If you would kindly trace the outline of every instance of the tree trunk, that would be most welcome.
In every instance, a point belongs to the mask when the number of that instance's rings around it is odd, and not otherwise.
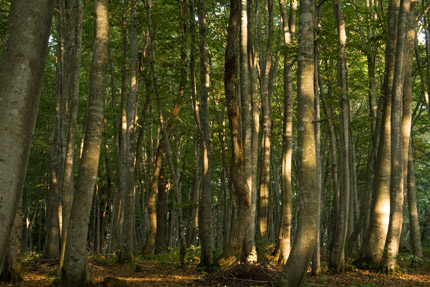
[[[372,268],[378,268],[380,265],[388,230],[389,218],[390,210],[389,203],[391,168],[391,95],[393,84],[397,31],[397,20],[399,8],[399,0],[393,0],[389,2],[387,44],[385,56],[385,71],[383,88],[384,100],[382,115],[381,128],[379,134],[379,142],[377,156],[375,164],[375,169],[374,184],[370,217],[369,227],[360,255],[361,261]]]
[[[255,20],[256,16],[253,8],[253,2],[249,0],[248,7],[248,47],[250,87],[250,92],[252,111],[252,125],[251,148],[251,176],[252,182],[250,187],[250,220],[247,238],[247,250],[251,250],[251,252],[248,256],[248,261],[255,261],[257,257],[257,252],[255,246],[257,202],[258,182],[258,174],[259,140],[260,118],[260,106],[258,96],[258,83],[257,60],[255,29]]]
[[[406,38],[409,28],[409,20],[415,21],[414,9],[416,1],[402,0],[399,15],[397,33],[397,40],[395,68],[392,97],[391,122],[391,169],[390,202],[390,219],[388,235],[387,234],[386,250],[383,268],[385,272],[390,273],[395,272],[397,264],[397,259],[400,243],[400,238],[402,233],[403,213],[404,187],[404,163],[403,156],[406,156],[409,145],[411,114],[409,110],[407,115],[403,115],[404,108],[403,103],[406,96],[408,103],[408,109],[411,109],[410,96],[407,95],[405,76],[409,76],[408,82],[412,73],[407,71],[413,67],[406,67],[412,65],[412,61],[406,62],[406,60],[411,60],[413,48],[405,40],[411,40]],[[402,126],[402,116],[405,121],[409,121],[409,126],[404,130]],[[402,144],[405,144],[406,155],[403,150]],[[411,42],[412,44],[414,36]]]
[[[213,262],[213,258],[212,249],[213,247],[211,227],[211,204],[212,200],[211,179],[210,148],[210,137],[208,96],[210,82],[209,81],[209,60],[207,38],[207,22],[206,0],[200,0],[198,10],[200,45],[199,43],[200,51],[200,113],[201,135],[201,193],[199,213],[199,235],[201,243],[201,257],[200,266],[210,266]]]
[[[3,267],[0,271],[0,281],[6,281],[4,282],[14,283],[19,282],[23,280],[21,269],[21,252],[22,230],[23,225],[22,210],[22,200],[20,197],[19,201],[17,213],[14,222],[9,239],[8,246],[8,250],[5,258],[0,260],[4,260],[3,263]]]
[[[336,223],[336,229],[333,248],[331,251],[329,266],[337,272],[341,271],[344,267],[345,261],[345,255],[344,251],[348,227],[348,220],[351,212],[349,208],[350,202],[351,186],[350,181],[351,177],[350,166],[350,140],[349,127],[350,121],[349,100],[347,94],[346,51],[345,53],[346,39],[345,23],[340,0],[334,0],[333,3],[338,32],[338,46],[337,73],[339,93],[340,121],[340,157],[339,161],[340,169],[340,189],[339,206]]]
[[[48,40],[52,18],[53,6],[53,0],[44,0],[38,1],[37,5],[29,5],[28,1],[17,0],[12,2],[9,14],[7,34],[0,63],[0,134],[2,138],[0,142],[0,207],[0,259],[5,257],[10,230],[13,225],[18,204],[21,195],[28,162],[31,144],[39,103],[42,85],[42,80],[47,52]]]
[[[268,214],[270,175],[271,134],[272,130],[271,101],[271,93],[269,92],[270,80],[270,73],[272,65],[272,49],[273,27],[273,13],[274,5],[273,0],[265,1],[265,10],[268,11],[268,30],[266,51],[260,50],[261,75],[260,79],[261,87],[262,126],[262,136],[260,180],[260,195],[258,212],[259,220],[260,237],[268,240]]]
[[[293,119],[293,81],[292,68],[293,60],[292,56],[285,52],[284,59],[284,100],[283,123],[282,159],[281,187],[282,189],[282,204],[281,219],[274,259],[273,260],[285,265],[291,248],[291,236],[292,206],[293,196],[291,183],[292,161]],[[295,31],[295,15],[297,7],[297,1],[291,1],[289,20],[287,18],[286,9],[284,0],[279,1],[281,10],[281,14],[283,22],[284,43],[287,48],[293,43]]]
[[[124,220],[121,244],[120,261],[125,262],[131,262],[134,248],[133,247],[134,243],[133,240],[135,228],[134,218],[136,189],[135,178],[135,166],[136,146],[135,142],[136,120],[137,100],[138,86],[137,82],[138,62],[137,37],[135,20],[136,16],[136,9],[137,1],[133,0],[131,6],[129,31],[130,45],[130,89],[127,106],[127,129],[126,134],[127,156],[127,172],[126,187],[127,185],[124,207]]]
[[[230,13],[229,22],[227,30],[227,42],[225,58],[224,80],[231,137],[232,153],[231,178],[236,193],[238,209],[237,217],[233,224],[231,233],[235,235],[230,237],[223,253],[217,263],[219,266],[224,267],[234,264],[246,257],[245,246],[245,238],[247,234],[250,217],[250,201],[249,190],[244,172],[243,161],[243,149],[240,122],[240,111],[236,93],[237,83],[238,62],[237,53],[239,46],[238,36],[240,24],[240,0],[231,0],[230,5]]]
[[[84,143],[83,153],[78,172],[78,178],[71,213],[68,235],[68,243],[66,247],[64,264],[61,278],[62,286],[87,286],[91,285],[91,276],[89,272],[87,253],[87,238],[88,226],[94,189],[97,179],[97,174],[103,125],[104,113],[104,107],[106,95],[106,79],[107,75],[109,34],[108,13],[108,5],[107,0],[94,0],[95,18],[95,38],[93,44],[93,54],[90,73],[91,80],[90,84],[88,101],[89,101],[86,133]]]
[[[63,264],[70,214],[73,198],[73,171],[75,151],[75,142],[78,110],[79,98],[80,68],[81,62],[82,38],[82,29],[83,7],[82,0],[75,0],[72,14],[74,18],[73,26],[75,27],[74,38],[74,44],[73,59],[71,75],[70,107],[67,137],[65,163],[63,173],[61,212],[62,217],[61,234],[61,247],[59,269],[60,271]]]
[[[416,192],[416,184],[415,177],[414,164],[412,154],[412,145],[410,145],[408,156],[408,163],[407,184],[407,188],[408,208],[409,218],[411,226],[411,234],[410,238],[412,247],[413,254],[421,259],[423,256],[421,241],[420,226],[419,226],[417,205]]]
[[[167,219],[167,191],[166,186],[167,182],[164,173],[164,169],[162,169],[159,178],[158,195],[156,209],[156,215],[157,225],[155,243],[155,254],[158,254],[162,252],[167,251],[166,229]]]
[[[315,99],[314,84],[314,47],[315,3],[313,0],[303,0],[300,4],[299,40],[298,53],[298,90],[297,94],[298,102],[297,108],[298,130],[297,140],[298,146],[298,165],[297,169],[298,183],[298,188],[297,192],[298,198],[298,227],[295,236],[292,250],[278,282],[278,286],[299,286],[307,269],[314,250],[318,220],[315,215],[318,211],[318,185],[316,165],[314,122],[315,117],[314,104]]]

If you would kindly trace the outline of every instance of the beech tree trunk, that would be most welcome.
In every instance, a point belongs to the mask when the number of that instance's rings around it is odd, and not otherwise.
[[[389,2],[388,21],[387,44],[385,56],[385,69],[383,89],[384,101],[382,115],[381,128],[379,132],[379,142],[377,156],[375,164],[375,171],[369,227],[360,255],[361,261],[371,268],[378,268],[381,263],[383,253],[388,230],[390,207],[390,189],[391,167],[391,96],[393,84],[395,57],[397,33],[397,22],[400,0],[393,0]]]
[[[298,130],[297,140],[298,148],[298,165],[297,169],[298,183],[297,198],[298,210],[298,227],[295,236],[292,250],[278,282],[278,286],[299,286],[307,269],[315,247],[316,235],[318,221],[315,215],[318,211],[318,186],[314,126],[313,122],[315,118],[314,103],[315,99],[314,82],[314,48],[315,2],[312,0],[304,0],[300,2],[298,60],[298,90],[297,94],[298,102],[297,108]]]
[[[242,138],[240,124],[240,113],[239,104],[237,98],[237,87],[238,57],[237,53],[239,46],[238,36],[240,24],[240,0],[230,0],[230,12],[229,23],[227,31],[227,44],[226,48],[224,77],[225,91],[231,138],[232,155],[231,174],[231,179],[236,193],[238,210],[236,221],[234,219],[231,234],[234,236],[230,236],[223,253],[217,263],[219,266],[224,267],[237,263],[242,259],[246,259],[245,240],[248,230],[248,224],[250,217],[250,196],[243,165],[243,151]]]
[[[200,265],[205,266],[210,266],[213,262],[212,246],[211,215],[211,205],[212,201],[211,178],[210,149],[209,104],[208,106],[209,91],[209,57],[207,39],[207,22],[206,0],[200,0],[198,8],[199,30],[200,42],[199,46],[200,50],[200,107],[201,141],[201,192],[199,214],[199,235],[201,242],[201,258]]]
[[[269,199],[270,173],[271,138],[272,128],[271,103],[270,82],[270,75],[272,64],[272,53],[273,23],[274,4],[273,0],[265,1],[265,9],[268,13],[267,44],[264,51],[261,47],[260,52],[260,60],[261,70],[260,83],[262,115],[262,139],[261,152],[260,175],[260,191],[258,212],[260,235],[261,238],[268,239],[268,221]]]
[[[345,261],[345,245],[348,227],[348,221],[350,214],[351,177],[350,162],[350,132],[349,128],[350,122],[349,98],[348,100],[347,89],[346,52],[345,53],[346,40],[345,21],[342,10],[340,0],[334,0],[333,3],[338,32],[338,48],[337,71],[339,94],[340,120],[340,141],[339,139],[340,153],[339,165],[340,169],[340,187],[339,206],[336,223],[336,229],[333,248],[331,251],[329,266],[337,272],[341,271],[344,267]]]
[[[83,152],[79,168],[74,200],[72,206],[68,235],[68,242],[66,249],[64,262],[61,279],[62,286],[91,286],[91,276],[89,271],[87,253],[87,236],[94,189],[97,179],[100,150],[102,135],[107,82],[106,83],[108,62],[109,48],[108,0],[94,0],[95,20],[95,38],[93,44],[93,53],[90,74],[90,84],[88,100],[88,112],[86,125],[87,125],[84,142]]]
[[[71,75],[70,107],[67,137],[65,163],[63,173],[62,195],[61,208],[62,223],[61,226],[61,246],[59,270],[61,270],[63,264],[70,214],[73,198],[73,168],[74,164],[76,131],[79,99],[79,88],[82,42],[82,29],[83,7],[82,0],[76,0],[74,2],[72,14],[74,18],[73,26],[75,27],[74,36],[74,44],[73,59]]]
[[[287,52],[285,52],[284,59],[284,100],[283,123],[282,159],[281,185],[282,193],[282,205],[280,226],[278,234],[277,244],[273,260],[283,264],[287,262],[291,247],[291,236],[292,206],[293,196],[291,182],[292,162],[293,118],[293,78],[292,71],[293,57]],[[284,43],[287,48],[294,42],[295,26],[295,15],[297,7],[297,1],[291,1],[289,19],[287,16],[285,4],[284,0],[279,1],[283,23]]]
[[[135,202],[136,193],[135,174],[136,142],[135,138],[138,83],[137,77],[138,69],[138,59],[136,23],[135,25],[137,4],[136,0],[131,3],[129,34],[130,42],[130,79],[129,92],[127,106],[127,113],[126,150],[127,165],[126,192],[124,204],[124,219],[121,244],[120,249],[120,261],[125,262],[130,262],[132,259],[133,252],[135,224],[134,225]]]
[[[11,3],[8,21],[7,40],[2,47],[3,51],[0,63],[0,131],[1,138],[0,147],[0,258],[3,259],[6,253],[10,231],[13,225],[17,208],[21,195],[28,162],[31,144],[41,92],[43,75],[47,51],[54,1],[50,0],[42,0],[35,2],[16,0]],[[0,261],[0,271],[3,265]]]
[[[394,79],[392,95],[391,124],[391,169],[390,202],[390,219],[388,235],[387,234],[386,250],[383,268],[385,272],[390,273],[395,272],[397,264],[397,259],[400,243],[400,238],[402,233],[403,213],[404,187],[404,169],[405,171],[403,156],[407,157],[407,152],[409,145],[409,140],[410,126],[406,128],[405,132],[402,132],[403,118],[407,121],[411,122],[411,117],[410,112],[404,117],[403,113],[404,109],[403,104],[404,99],[409,97],[405,88],[405,76],[408,75],[410,82],[411,73],[407,71],[411,69],[412,61],[405,62],[412,59],[408,54],[413,52],[412,48],[406,41],[409,28],[409,14],[413,14],[410,19],[415,22],[414,8],[416,1],[402,0],[400,8],[397,33],[397,41]],[[406,156],[403,151],[403,144],[406,144]],[[412,106],[409,99],[408,107]],[[407,46],[410,50],[406,50]]]

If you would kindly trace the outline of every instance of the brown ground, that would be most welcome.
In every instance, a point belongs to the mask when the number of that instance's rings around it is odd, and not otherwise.
[[[102,261],[91,259],[90,264],[94,282],[99,286],[113,287],[132,286],[274,286],[274,281],[279,275],[281,268],[276,267],[258,266],[251,267],[243,265],[237,268],[233,268],[208,274],[198,271],[195,262],[181,269],[177,263],[163,263],[155,261],[141,261],[134,263],[122,265],[112,265]],[[426,258],[418,267],[411,268],[407,259],[399,259],[400,270],[396,275],[390,276],[353,268],[349,271],[338,274],[332,274],[326,271],[320,277],[311,277],[307,275],[302,286],[338,286],[353,287],[376,286],[394,286],[398,287],[413,286],[430,286],[430,259]],[[17,284],[0,283],[0,286],[51,286],[56,276],[56,269],[55,262],[49,261],[36,261],[24,267],[24,281]],[[105,278],[111,279],[110,283],[102,283]],[[123,282],[111,282],[117,279]]]

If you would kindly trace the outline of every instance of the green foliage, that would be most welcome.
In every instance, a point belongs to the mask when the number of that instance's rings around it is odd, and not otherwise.
[[[169,250],[158,254],[152,255],[148,257],[148,260],[152,260],[160,262],[166,264],[172,264],[172,263],[176,264],[180,263],[180,253],[179,249],[175,249],[169,248]],[[187,256],[185,260],[186,263],[197,262],[199,262],[200,258],[200,254],[201,250],[200,246],[196,247],[192,245],[191,247],[187,248]],[[138,258],[137,260],[143,260]]]
[[[91,258],[96,262],[99,264],[104,265],[111,265],[111,266],[115,265],[119,263],[119,259],[116,255],[112,254],[103,255],[99,254],[95,255],[94,254]]]

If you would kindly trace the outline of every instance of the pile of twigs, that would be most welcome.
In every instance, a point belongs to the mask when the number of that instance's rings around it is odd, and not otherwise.
[[[254,264],[251,265],[247,264],[237,264],[224,269],[219,270],[215,272],[209,274],[205,277],[204,282],[206,286],[275,286],[276,276],[277,276],[275,272],[268,269],[266,265]]]

